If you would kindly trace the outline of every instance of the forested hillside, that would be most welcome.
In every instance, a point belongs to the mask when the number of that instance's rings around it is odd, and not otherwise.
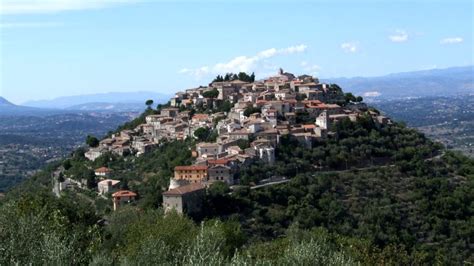
[[[0,264],[36,264],[153,265],[157,264],[210,265],[263,265],[278,264],[318,265],[443,264],[464,264],[474,262],[472,246],[473,225],[474,161],[458,153],[445,151],[442,146],[429,140],[421,133],[397,123],[377,125],[367,116],[360,116],[355,122],[345,118],[332,126],[333,135],[309,148],[289,136],[283,136],[276,150],[276,161],[273,166],[260,161],[241,167],[238,185],[232,188],[218,181],[207,190],[204,212],[189,218],[175,213],[162,214],[162,192],[166,191],[175,166],[190,164],[196,140],[163,142],[157,149],[141,156],[118,156],[108,152],[94,161],[87,160],[82,149],[77,150],[69,157],[52,165],[9,192],[0,202]],[[139,196],[137,202],[113,212],[110,201],[95,193],[94,168],[106,166],[114,171],[114,178],[121,180],[121,188],[135,190]],[[88,188],[64,192],[59,199],[51,194],[52,172],[59,167],[63,167],[66,176],[87,181]],[[260,181],[274,178],[289,182],[255,188]],[[121,128],[132,127],[144,121],[142,116]]]

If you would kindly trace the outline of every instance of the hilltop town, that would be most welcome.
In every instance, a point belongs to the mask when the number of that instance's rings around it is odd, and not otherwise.
[[[223,182],[230,186],[238,184],[237,178],[241,166],[250,164],[254,161],[259,160],[270,165],[275,162],[275,151],[282,136],[290,136],[307,148],[311,148],[313,144],[333,137],[332,125],[344,119],[355,121],[361,116],[370,117],[376,125],[392,123],[389,119],[381,115],[375,110],[370,110],[360,97],[356,97],[349,93],[344,94],[340,87],[334,84],[327,84],[319,82],[318,78],[308,75],[297,76],[280,69],[277,74],[260,81],[255,81],[255,76],[242,73],[219,76],[209,85],[177,92],[166,105],[160,105],[157,111],[152,110],[151,114],[145,116],[144,122],[134,128],[121,130],[94,144],[84,155],[88,160],[93,161],[107,153],[112,153],[119,156],[141,156],[151,152],[164,142],[176,140],[196,139],[196,144],[192,152],[193,164],[176,166],[170,180],[169,191],[163,193],[163,205],[166,210],[175,209],[179,212],[188,212],[199,211],[199,206],[187,206],[196,200],[183,200],[187,194],[201,193],[207,186],[217,181]],[[115,210],[122,203],[134,200],[137,194],[131,191],[123,190],[118,191],[120,181],[109,178],[111,170],[104,166],[93,171],[98,179],[97,188],[100,195],[115,192],[112,196]],[[54,189],[57,194],[63,189],[76,184],[80,186],[81,182],[69,179],[56,184]],[[176,201],[178,196],[180,204]]]
[[[161,251],[161,239],[168,239],[169,255],[185,243],[195,243],[202,250],[201,232],[213,232],[205,238],[214,239],[220,235],[224,252],[216,246],[204,249],[209,255],[238,254],[235,250],[257,251],[267,256],[266,245],[280,253],[282,241],[290,243],[295,235],[321,236],[325,239],[341,239],[331,247],[343,247],[359,255],[361,247],[370,251],[369,260],[363,255],[356,260],[378,265],[388,257],[403,264],[413,261],[434,262],[441,253],[445,262],[455,249],[454,261],[459,262],[471,256],[467,244],[472,186],[473,161],[459,154],[448,151],[419,132],[380,114],[378,110],[365,104],[362,98],[343,92],[339,85],[322,83],[315,77],[304,75],[298,76],[281,70],[274,76],[256,81],[253,75],[242,73],[219,76],[208,85],[176,93],[168,103],[155,105],[151,99],[144,102],[148,107],[140,116],[120,126],[100,139],[88,135],[86,144],[61,161],[54,162],[11,192],[0,196],[1,219],[10,225],[12,234],[5,238],[14,241],[21,210],[29,217],[49,216],[44,221],[67,221],[62,225],[52,225],[49,232],[56,233],[77,223],[72,232],[81,232],[89,248],[100,242],[107,261],[111,258],[149,259],[151,252]],[[22,221],[23,225],[31,225],[31,232],[40,231],[35,223]],[[428,226],[434,220],[439,221],[446,226]],[[156,264],[170,259],[157,256]],[[201,228],[198,234],[189,233],[192,228]],[[19,249],[7,247],[13,255]],[[399,246],[393,251],[392,242]],[[30,234],[19,239],[30,239]],[[60,247],[69,247],[65,241]]]

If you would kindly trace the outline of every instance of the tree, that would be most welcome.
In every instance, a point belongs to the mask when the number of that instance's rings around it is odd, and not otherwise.
[[[58,177],[58,181],[60,182],[64,182],[65,181],[64,174],[61,172],[60,172]]]
[[[98,147],[99,143],[99,141],[96,137],[89,135],[88,135],[86,139],[86,144],[90,146],[88,147]]]
[[[209,98],[213,99],[218,97],[219,93],[219,90],[218,92],[217,88],[212,89],[214,90],[207,91],[203,93],[203,95],[205,98]]]
[[[357,96],[356,98],[356,102],[362,102],[363,100],[363,98],[361,96]]]
[[[72,160],[68,159],[63,162],[63,166],[65,170],[69,170],[72,166],[71,161]]]
[[[196,130],[195,129],[194,136],[200,141],[205,141],[208,137],[210,133],[210,132],[209,128],[203,127],[201,127]]]
[[[250,75],[245,72],[239,72],[238,74],[232,73],[227,73],[223,76],[219,75],[213,80],[213,82],[217,82],[228,81],[239,80],[247,82],[254,82],[255,80],[255,73],[250,74]]]
[[[250,82],[254,82],[255,80],[255,74],[253,71],[250,77]]]
[[[214,197],[226,194],[227,193],[231,190],[230,189],[227,183],[221,181],[217,181],[217,182],[212,183],[208,190],[208,193],[209,195]]]
[[[231,109],[233,105],[232,104],[230,101],[227,100],[219,104],[218,109],[219,112],[229,112]]]
[[[153,105],[154,101],[152,99],[148,99],[145,103],[148,107],[148,109],[151,109],[151,105]]]
[[[211,82],[223,82],[224,80],[224,79],[221,75],[217,75],[216,78]]]
[[[345,96],[344,94],[346,103],[353,102],[357,101],[356,100],[356,98],[352,93],[348,92],[350,93],[346,93]]]
[[[261,113],[261,109],[257,107],[255,107],[249,106],[251,107],[247,107],[244,112],[244,115],[248,117],[252,114],[255,113]]]

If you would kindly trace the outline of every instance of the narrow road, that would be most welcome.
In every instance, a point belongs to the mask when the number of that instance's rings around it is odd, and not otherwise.
[[[284,180],[276,181],[258,185],[250,187],[250,189],[256,189],[268,186],[276,185],[279,184],[286,183],[290,181],[290,179],[286,179]]]
[[[315,173],[313,176],[316,176],[317,174],[334,173],[340,173],[354,171],[360,171],[369,170],[374,168],[378,168],[395,167],[395,164],[391,164],[389,165],[383,165],[371,166],[360,168],[347,169],[343,170],[339,170],[323,171]],[[284,178],[286,179],[266,183],[257,185],[250,187],[250,189],[256,189],[264,187],[276,185],[289,182],[292,179],[288,179]],[[426,160],[424,161],[429,161],[440,158],[445,154],[444,150],[442,153],[432,157],[424,159]]]

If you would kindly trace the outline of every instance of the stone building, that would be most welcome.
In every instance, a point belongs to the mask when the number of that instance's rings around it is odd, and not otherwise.
[[[208,183],[212,183],[217,181],[221,181],[231,185],[234,183],[233,174],[231,167],[224,165],[216,165],[208,168],[208,177],[207,181]]]
[[[165,192],[162,194],[163,198],[163,206],[165,213],[174,210],[181,214],[185,213],[189,215],[193,214],[198,213],[202,210],[202,206],[205,195],[205,186],[199,183],[190,184],[178,187]]]
[[[193,165],[189,166],[176,166],[174,170],[174,179],[179,180],[183,179],[187,180],[191,183],[199,183],[203,181],[206,181],[208,176],[208,166],[202,165]]]
[[[107,179],[98,182],[98,190],[99,194],[104,195],[104,194],[116,191],[120,182],[119,180]]]
[[[125,190],[121,190],[112,194],[113,201],[113,205],[114,211],[117,210],[118,207],[131,202],[135,201],[137,194],[131,191]]]

